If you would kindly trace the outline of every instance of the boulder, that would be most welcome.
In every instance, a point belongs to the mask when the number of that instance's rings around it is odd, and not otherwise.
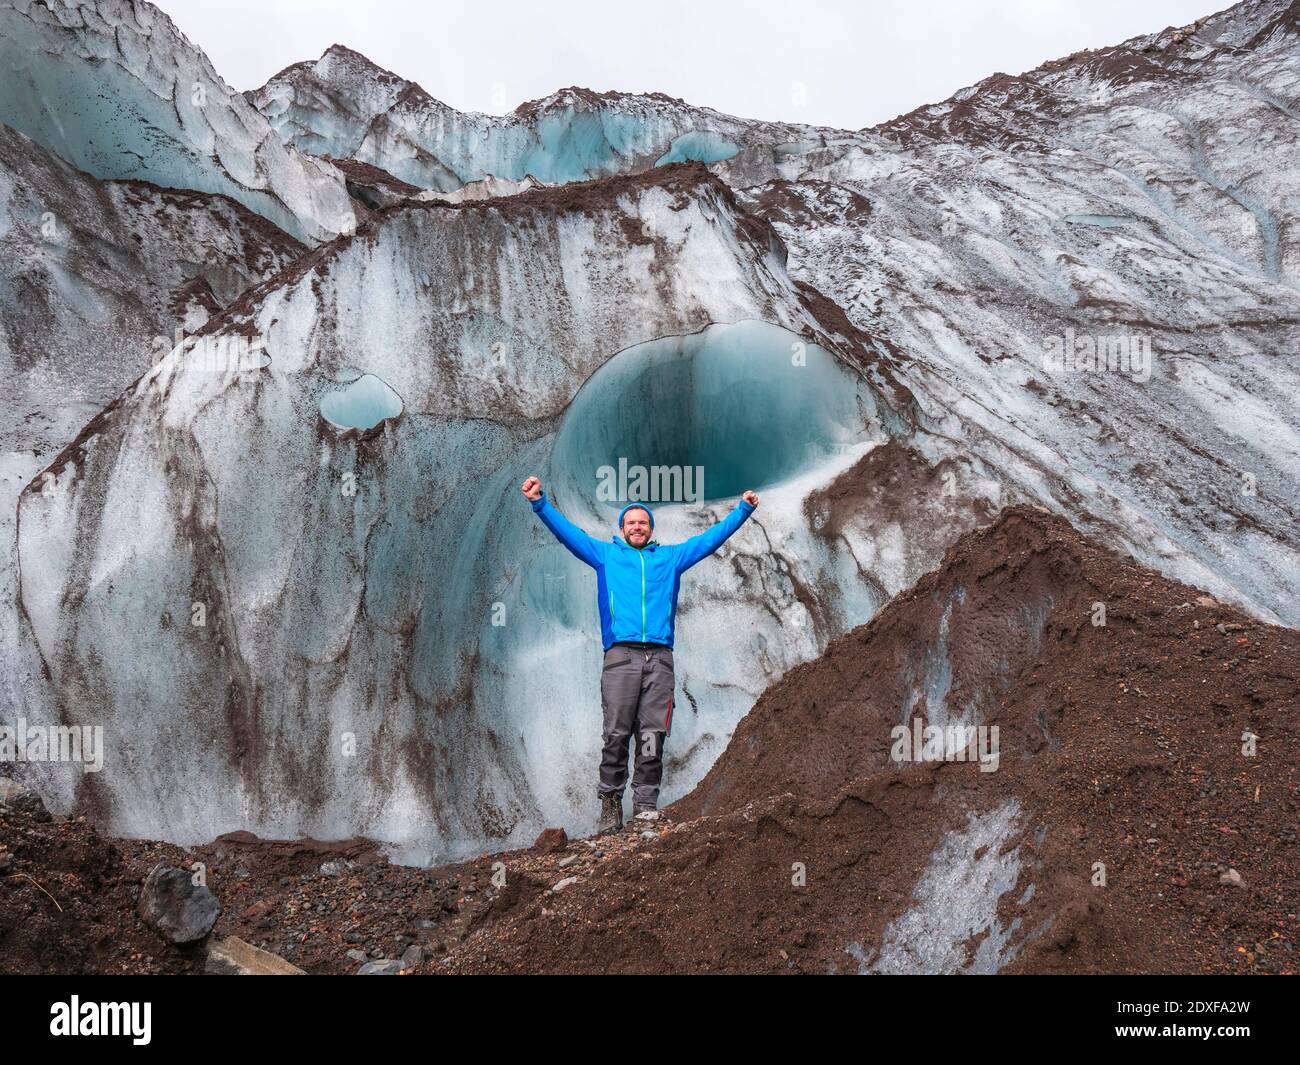
[[[8,778],[0,777],[0,804],[25,813],[34,820],[40,822],[50,822],[52,819],[39,793],[23,784]]]
[[[195,885],[188,871],[159,864],[151,870],[141,889],[137,909],[144,922],[172,943],[181,944],[196,942],[209,934],[221,911],[221,906],[215,895],[204,885]]]

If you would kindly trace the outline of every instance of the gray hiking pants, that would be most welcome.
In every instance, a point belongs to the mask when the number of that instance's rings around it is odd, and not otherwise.
[[[661,782],[663,743],[671,727],[674,686],[673,653],[666,646],[641,649],[615,645],[605,652],[601,683],[603,718],[603,748],[599,774],[600,795],[622,794],[628,774],[628,743],[632,743],[634,752],[633,797],[635,806],[656,807]]]

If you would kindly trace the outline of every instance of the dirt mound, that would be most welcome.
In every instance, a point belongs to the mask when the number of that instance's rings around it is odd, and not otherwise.
[[[203,946],[177,947],[161,938],[142,922],[135,911],[141,885],[151,868],[159,862],[179,865],[182,852],[176,848],[147,841],[120,841],[105,839],[86,820],[39,822],[28,813],[0,804],[0,974],[193,973],[202,971]]]
[[[793,670],[762,696],[700,787],[668,810],[675,824],[621,854],[593,863],[558,894],[549,892],[473,933],[445,964],[457,971],[741,971],[1291,972],[1295,970],[1297,753],[1293,727],[1300,683],[1300,632],[1269,626],[1082,539],[1064,520],[1018,506],[957,542],[940,566],[865,625],[834,642],[820,659]],[[916,727],[998,726],[996,760],[930,760]],[[529,877],[564,876],[530,859]],[[989,731],[969,755],[992,755]]]

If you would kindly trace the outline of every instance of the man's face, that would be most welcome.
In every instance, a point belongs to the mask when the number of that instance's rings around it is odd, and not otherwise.
[[[635,508],[627,511],[623,519],[623,523],[621,527],[624,539],[630,546],[641,548],[649,541],[651,529],[649,515],[644,509]]]

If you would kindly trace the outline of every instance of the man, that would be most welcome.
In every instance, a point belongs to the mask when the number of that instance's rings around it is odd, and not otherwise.
[[[662,745],[671,728],[674,684],[673,653],[675,615],[681,574],[719,548],[757,508],[759,495],[749,490],[727,517],[704,532],[676,545],[664,545],[650,539],[655,520],[648,506],[629,503],[618,516],[622,537],[612,536],[610,543],[597,540],[566,519],[545,497],[539,478],[532,476],[521,486],[535,513],[573,555],[595,569],[604,656],[601,685],[603,716],[603,747],[598,790],[601,806],[598,835],[623,828],[623,791],[626,784],[629,741],[634,741],[633,801],[634,821],[646,824],[656,819],[662,769]]]

